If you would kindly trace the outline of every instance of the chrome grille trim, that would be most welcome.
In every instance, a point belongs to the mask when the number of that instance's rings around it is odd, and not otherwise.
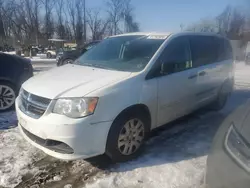
[[[50,105],[51,100],[46,98],[35,95],[28,92],[22,89],[19,95],[19,101],[18,105],[21,111],[27,115],[33,118],[37,119],[41,117],[45,112],[47,110],[49,103]]]

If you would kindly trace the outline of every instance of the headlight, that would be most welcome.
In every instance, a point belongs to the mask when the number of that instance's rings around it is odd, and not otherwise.
[[[72,98],[58,99],[53,109],[53,113],[55,113],[65,115],[72,118],[78,118],[87,116],[93,114],[95,110],[98,100],[98,98],[96,97],[90,98],[86,97],[88,98]]]
[[[247,143],[242,136],[236,129],[234,125],[232,124],[227,133],[225,141],[225,147],[229,154],[229,155],[235,159],[237,163],[241,165],[246,171],[250,172],[250,148]]]

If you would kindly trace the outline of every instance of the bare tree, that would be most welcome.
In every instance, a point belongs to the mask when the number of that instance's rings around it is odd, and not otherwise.
[[[35,44],[46,44],[49,38],[56,36],[63,39],[73,40],[78,44],[85,42],[86,34],[85,30],[86,26],[86,19],[93,40],[103,39],[102,38],[107,35],[112,35],[124,32],[139,31],[139,24],[134,20],[133,11],[130,0],[105,0],[107,6],[104,11],[100,9],[86,11],[88,15],[85,15],[85,0],[0,0],[0,42],[8,42],[14,45],[17,40],[26,45]]]
[[[61,38],[64,39],[66,34],[65,28],[64,25],[64,19],[63,15],[64,11],[64,6],[65,0],[56,0],[55,6],[57,17],[58,21],[57,19],[56,31],[57,35]]]
[[[245,18],[245,14],[244,16],[240,11],[241,10],[235,9],[234,9],[230,23],[230,29],[228,34],[236,36],[240,36],[242,32],[246,22]]]
[[[100,11],[99,9],[92,9],[87,11],[87,22],[91,31],[92,35],[92,40],[101,40],[104,36],[106,30],[109,23],[109,21],[107,18],[106,20],[101,18]]]
[[[75,39],[77,44],[79,44],[83,43],[85,39],[83,38],[84,36],[84,0],[70,0],[72,1],[68,1],[67,6],[67,15],[69,19],[69,23]]]
[[[133,10],[133,8],[131,4],[131,0],[126,0],[124,1],[123,14],[122,14],[124,18],[124,32],[135,32],[139,31],[139,25],[138,23],[134,21]]]
[[[68,15],[70,25],[73,32],[74,38],[76,35],[76,16],[75,9],[75,5],[74,1],[68,1],[67,8],[68,6],[68,13],[67,17]]]
[[[54,30],[53,26],[52,11],[54,7],[55,3],[55,1],[51,0],[42,0],[42,2],[44,6],[45,13],[44,20],[44,33],[47,40],[52,37]]]
[[[1,41],[0,45],[2,43],[3,44],[4,43],[5,35],[4,23],[2,10],[3,4],[3,0],[0,0],[0,43]]]
[[[83,14],[83,9],[84,7],[83,0],[75,0],[76,17],[76,36],[75,36],[77,44],[81,44],[83,41],[83,31],[84,27],[83,22],[84,17]]]
[[[109,16],[110,22],[110,29],[111,29],[110,33],[111,35],[115,35],[120,31],[119,27],[119,23],[122,19],[122,16],[124,12],[124,1],[118,0],[108,0],[107,3],[107,11]]]
[[[232,8],[231,6],[227,6],[221,14],[216,18],[218,23],[219,33],[223,35],[227,35],[226,34],[230,29],[230,22],[232,14]]]
[[[216,22],[216,20],[212,19],[202,19],[202,20],[198,22],[187,27],[185,30],[195,32],[212,32],[217,33],[218,31],[218,26]]]

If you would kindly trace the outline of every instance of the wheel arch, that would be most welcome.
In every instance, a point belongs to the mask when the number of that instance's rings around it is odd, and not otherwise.
[[[17,87],[17,83],[16,85],[15,82],[13,80],[6,78],[4,78],[0,77],[0,83],[3,82],[5,82],[11,84],[16,87]]]
[[[128,107],[121,111],[116,117],[113,122],[115,121],[123,115],[127,113],[133,113],[131,112],[138,113],[143,113],[144,115],[144,112],[146,116],[148,121],[149,121],[150,129],[152,126],[152,120],[150,111],[147,105],[143,104],[139,103],[141,104],[135,104]]]

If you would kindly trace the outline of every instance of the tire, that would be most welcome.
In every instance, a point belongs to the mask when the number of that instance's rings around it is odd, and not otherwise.
[[[47,58],[50,58],[48,59],[52,58],[52,54],[48,52],[47,54]]]
[[[145,141],[149,134],[150,130],[150,122],[147,116],[146,118],[144,114],[133,111],[128,111],[117,117],[113,123],[109,132],[107,142],[106,148],[106,152],[104,153],[110,157],[113,162],[125,162],[137,157],[141,152]],[[131,128],[130,131],[134,131],[134,134],[129,134],[129,126]]]
[[[226,81],[222,86],[219,92],[216,100],[210,105],[210,109],[215,111],[219,111],[223,109],[226,104],[229,97],[232,91],[232,82],[228,81]]]
[[[8,111],[9,110],[14,109],[15,105],[15,101],[17,94],[16,87],[14,85],[4,81],[0,81],[0,112]]]
[[[61,65],[70,64],[72,64],[74,61],[71,59],[66,59],[62,61]]]

